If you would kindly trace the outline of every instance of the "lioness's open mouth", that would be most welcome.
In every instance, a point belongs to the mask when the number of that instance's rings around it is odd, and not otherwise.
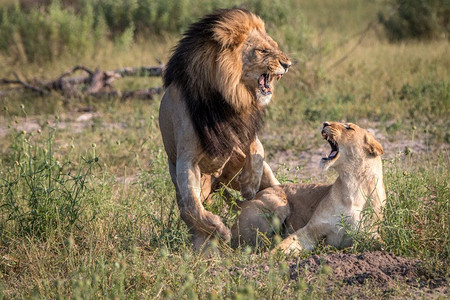
[[[322,132],[322,134],[323,138],[327,140],[331,147],[331,151],[328,157],[323,157],[322,160],[332,160],[336,158],[339,153],[339,149],[338,144],[333,138],[324,132]]]
[[[264,96],[272,94],[272,89],[271,84],[273,80],[274,76],[276,76],[277,80],[278,81],[282,76],[281,74],[277,74],[273,75],[269,74],[265,73],[267,74],[262,74],[258,79],[258,84],[261,92]]]

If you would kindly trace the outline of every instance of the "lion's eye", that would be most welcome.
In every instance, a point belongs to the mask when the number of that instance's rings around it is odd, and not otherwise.
[[[258,52],[262,54],[267,54],[269,51],[270,50],[264,49],[257,49]]]
[[[354,130],[350,125],[346,124],[343,126],[348,130]]]

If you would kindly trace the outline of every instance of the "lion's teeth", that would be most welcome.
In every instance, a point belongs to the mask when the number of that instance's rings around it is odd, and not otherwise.
[[[260,85],[264,85],[265,80],[264,75],[261,75],[259,78],[259,83]]]

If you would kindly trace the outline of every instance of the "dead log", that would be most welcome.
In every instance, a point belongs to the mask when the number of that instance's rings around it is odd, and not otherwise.
[[[115,70],[113,72],[122,76],[122,77],[129,76],[150,77],[155,76],[153,77],[157,77],[162,76],[162,74],[164,67],[162,64],[161,66],[155,67],[145,67],[147,66],[141,67],[130,68],[128,67],[124,68]]]
[[[15,72],[13,73],[16,78],[15,80],[7,79],[0,79],[0,83],[5,84],[19,84],[28,89],[34,92],[39,92],[37,93],[44,94],[45,92],[46,91],[38,87],[32,85],[20,79],[20,77]]]
[[[96,97],[119,97],[123,99],[131,98],[135,97],[145,99],[153,99],[154,95],[162,93],[162,87],[158,87],[134,91],[117,91],[114,89],[113,82],[118,79],[129,76],[139,77],[162,76],[164,65],[154,67],[150,66],[133,67],[129,67],[108,71],[97,70],[93,71],[83,66],[76,66],[69,71],[62,74],[57,78],[49,81],[45,81],[34,79],[30,82],[24,81],[18,75],[14,73],[16,79],[0,79],[0,84],[5,85],[18,85],[26,89],[43,95],[55,91],[59,92],[65,97],[69,98],[81,95],[90,95]],[[78,71],[83,71],[86,75],[73,77],[74,73]],[[6,95],[1,90],[0,95]]]
[[[117,92],[119,91],[101,92],[92,93],[89,95],[95,97],[100,98],[119,98],[123,100],[130,98],[145,99],[153,100],[155,95],[159,95],[163,93],[163,88],[161,87],[155,87],[157,88],[152,88],[140,90],[131,91]]]

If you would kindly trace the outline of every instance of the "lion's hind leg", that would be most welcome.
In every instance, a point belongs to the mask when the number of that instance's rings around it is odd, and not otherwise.
[[[252,246],[256,246],[267,237],[269,237],[275,232],[279,230],[291,211],[285,197],[283,197],[284,193],[280,193],[279,189],[269,188],[256,195],[256,199],[242,203],[240,214],[236,222],[231,229],[232,237],[232,246],[237,247],[242,242],[246,243]]]

